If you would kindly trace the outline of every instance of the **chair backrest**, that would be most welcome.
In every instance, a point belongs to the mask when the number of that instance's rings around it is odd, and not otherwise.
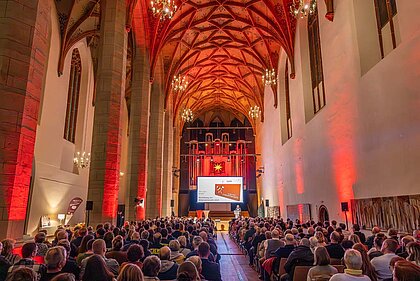
[[[285,269],[284,267],[287,261],[287,258],[281,258],[280,260],[279,267],[279,271],[278,269],[279,275],[280,276],[286,273]]]
[[[341,259],[331,258],[330,260],[330,264],[333,265],[342,265],[342,261]]]
[[[331,265],[334,267],[338,270],[338,273],[344,273],[345,266],[343,265]]]
[[[312,266],[296,266],[294,270],[293,280],[296,281],[303,281],[307,280],[307,276],[309,271]]]

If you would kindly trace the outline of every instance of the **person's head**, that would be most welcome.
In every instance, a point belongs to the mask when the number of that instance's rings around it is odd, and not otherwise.
[[[372,234],[375,235],[378,233],[380,233],[381,230],[380,227],[376,226],[375,225],[372,229]]]
[[[55,277],[50,280],[52,281],[74,281],[76,280],[74,274],[70,273],[62,273],[55,276]]]
[[[341,245],[345,250],[350,249],[353,247],[354,243],[353,241],[349,240],[343,240],[341,243]]]
[[[333,231],[330,235],[331,244],[332,243],[339,243],[340,239],[340,235],[337,231]]]
[[[200,275],[196,267],[193,263],[189,261],[185,261],[178,267],[177,274],[177,281],[197,281],[201,280]]]
[[[351,234],[349,237],[349,240],[353,242],[354,244],[359,243],[361,243],[360,237],[359,236],[355,234]]]
[[[44,232],[40,232],[36,234],[34,238],[36,244],[37,243],[44,243],[46,239],[46,234]]]
[[[141,233],[141,239],[149,240],[147,239],[149,239],[149,235],[150,235],[148,231],[147,230],[143,230]]]
[[[325,238],[323,232],[321,231],[317,231],[315,234],[316,239],[317,237],[318,243],[323,243],[325,242]]]
[[[58,241],[62,239],[64,239],[68,240],[68,234],[66,230],[61,230],[57,232],[56,235],[56,240]]]
[[[394,281],[417,281],[419,280],[420,272],[420,267],[416,265],[415,264],[405,260],[401,260],[396,262],[394,267],[393,274]]]
[[[78,236],[81,237],[85,237],[87,234],[88,233],[87,228],[83,227],[79,229],[78,232]]]
[[[356,232],[360,231],[360,227],[359,224],[353,224],[352,228],[354,232],[355,230],[355,232],[358,231]]]
[[[409,255],[407,259],[410,261],[417,262],[415,263],[420,264],[420,244],[415,242],[411,242],[407,244],[407,252]]]
[[[408,235],[406,236],[405,236],[401,238],[401,242],[403,246],[407,246],[410,242],[415,242],[415,238],[413,236],[409,235]]]
[[[65,266],[66,262],[66,256],[67,256],[65,248],[61,246],[60,246],[49,248],[45,256],[45,262],[48,270],[55,271],[59,271]]]
[[[394,269],[396,262],[400,261],[401,260],[405,260],[405,259],[399,256],[395,256],[397,257],[393,257],[390,261],[389,268],[390,266],[391,271],[394,271]]]
[[[201,273],[202,269],[202,262],[200,257],[198,256],[192,256],[185,260],[188,261],[189,261],[193,263],[196,267],[199,273]]]
[[[305,238],[301,239],[301,240],[299,244],[301,246],[310,247],[310,244],[309,239]]]
[[[344,258],[344,262],[347,268],[350,269],[360,270],[362,267],[362,257],[359,251],[352,249],[348,249],[345,253]]]
[[[177,239],[179,242],[181,247],[184,248],[187,246],[187,241],[185,236],[182,235],[177,238]]]
[[[139,233],[137,232],[133,232],[131,235],[131,240],[139,241],[141,238]]]
[[[87,245],[89,241],[94,239],[95,238],[91,235],[87,235],[83,237],[81,244],[79,248],[79,253],[85,253],[88,249],[88,245]]]
[[[192,245],[194,249],[197,249],[199,245],[203,242],[203,240],[200,236],[196,236],[193,238]]]
[[[4,256],[5,255],[11,254],[13,251],[15,243],[15,240],[11,239],[6,239],[2,241],[3,248],[1,254],[2,255]]]
[[[66,252],[66,259],[67,259],[69,255],[71,250],[71,246],[69,241],[65,239],[63,239],[58,241],[57,246],[60,246],[64,248]]]
[[[391,228],[389,229],[388,230],[388,237],[390,238],[397,239],[398,235],[398,230],[394,229],[395,228]]]
[[[22,258],[33,258],[35,255],[36,257],[37,250],[37,246],[35,242],[26,242],[22,247]]]
[[[20,267],[13,271],[9,274],[7,280],[10,281],[36,281],[37,279],[37,273],[32,269],[28,267]]]
[[[170,260],[170,256],[171,252],[170,248],[166,246],[165,246],[160,249],[159,256],[161,260]]]
[[[396,240],[390,238],[388,239],[387,239],[383,242],[381,250],[384,254],[389,253],[395,253],[398,247],[398,244]]]
[[[291,234],[286,234],[285,237],[285,241],[287,245],[293,245],[295,244],[295,240],[293,235]]]
[[[180,249],[180,244],[178,240],[171,240],[169,243],[169,247],[172,252],[177,251],[181,250]]]
[[[203,240],[203,241],[207,242],[208,240],[208,236],[206,232],[205,231],[201,231],[199,234],[199,235]]]
[[[275,229],[271,231],[271,237],[274,238],[279,238],[280,236],[280,234],[278,230],[276,229]]]
[[[313,236],[309,238],[310,247],[312,251],[313,253],[315,249],[318,245],[318,239],[315,237]]]
[[[87,258],[85,269],[83,276],[82,281],[109,281],[113,280],[114,276],[113,275],[108,269],[103,258],[99,255],[95,254]]]
[[[99,255],[104,256],[106,251],[106,245],[104,240],[102,239],[97,239],[93,242],[92,247],[92,249],[93,253]]]
[[[314,265],[321,266],[329,265],[330,263],[330,257],[325,247],[320,246],[320,247],[315,248],[314,255]]]
[[[374,247],[378,250],[379,250],[383,247],[382,246],[384,240],[384,237],[382,236],[377,235],[374,239]]]
[[[142,281],[145,279],[141,270],[138,266],[131,264],[127,264],[122,267],[118,276],[117,281]]]
[[[107,249],[108,248],[112,248],[112,240],[114,239],[114,235],[113,232],[109,232],[111,231],[107,232],[106,232],[104,236],[104,240],[106,244]]]
[[[144,251],[142,246],[137,244],[131,244],[127,251],[127,257],[128,261],[133,263],[138,261],[142,259],[144,256]]]
[[[162,237],[161,233],[157,232],[153,235],[153,239],[154,243],[158,243],[157,244],[161,242]]]
[[[124,245],[124,241],[122,236],[121,235],[117,235],[116,238],[115,236],[112,242],[112,249],[115,251],[120,251],[122,249]]]
[[[139,244],[143,247],[143,251],[146,252],[148,250],[149,246],[149,241],[144,239],[141,239],[139,242]]]
[[[202,242],[198,247],[198,254],[200,258],[208,258],[210,254],[210,247],[208,243],[206,242]]]
[[[315,229],[313,227],[309,227],[308,230],[308,234],[309,236],[313,236],[315,232]]]
[[[161,263],[160,259],[156,256],[154,256],[153,255],[145,258],[142,269],[144,276],[151,277],[157,277],[161,267]]]

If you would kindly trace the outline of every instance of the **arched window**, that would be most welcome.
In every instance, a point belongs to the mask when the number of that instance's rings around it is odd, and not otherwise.
[[[65,123],[64,134],[64,138],[69,141],[73,143],[75,142],[75,137],[77,118],[78,107],[82,68],[80,55],[78,49],[74,49],[72,55],[69,86],[68,91],[67,107]]]
[[[381,53],[381,56],[383,59],[386,53],[386,48],[390,48],[392,44],[392,49],[396,49],[397,43],[395,32],[395,28],[393,18],[397,13],[396,0],[374,0],[375,2],[376,22],[377,20],[378,34]],[[389,27],[387,26],[389,22]]]
[[[313,105],[314,113],[316,113],[325,106],[326,102],[325,98],[324,81],[322,64],[321,49],[320,37],[319,32],[318,11],[316,10],[313,14],[309,15],[308,20],[308,33],[309,47],[310,59],[311,77]]]

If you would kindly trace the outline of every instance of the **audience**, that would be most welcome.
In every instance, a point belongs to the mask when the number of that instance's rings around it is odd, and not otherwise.
[[[307,281],[328,280],[329,280],[331,276],[332,276],[338,272],[336,268],[330,265],[330,257],[326,248],[324,247],[317,247],[314,252],[314,264],[315,266],[310,269],[307,276]]]
[[[330,281],[372,281],[369,277],[363,274],[362,269],[363,263],[361,255],[359,251],[352,249],[350,249],[345,252],[344,261],[346,268],[344,273],[337,273],[331,277]]]
[[[53,243],[49,243],[45,232],[38,232],[32,240],[14,250],[14,241],[10,239],[4,240],[5,246],[0,242],[0,281],[9,280],[66,281],[125,280],[129,281],[150,280],[222,280],[219,262],[220,257],[213,233],[215,223],[211,220],[168,217],[127,222],[120,228],[108,223],[99,224],[94,228],[90,226],[61,227],[55,232]],[[306,280],[354,280],[389,281],[418,280],[420,257],[419,231],[414,231],[412,236],[405,234],[400,234],[394,228],[388,231],[389,238],[377,227],[372,228],[372,235],[365,239],[359,225],[352,225],[353,234],[346,231],[346,226],[333,221],[320,222],[293,220],[284,221],[280,218],[241,218],[230,221],[229,233],[248,256],[249,264],[260,272],[264,280],[279,279],[283,281],[297,279],[294,275],[296,266],[305,266],[295,273],[301,276],[303,270]],[[345,272],[341,274],[337,273],[343,269],[339,266],[333,266],[343,261],[346,267]],[[280,269],[280,258],[286,259],[284,267]],[[279,270],[287,273],[279,276]],[[22,258],[15,253],[21,253]]]

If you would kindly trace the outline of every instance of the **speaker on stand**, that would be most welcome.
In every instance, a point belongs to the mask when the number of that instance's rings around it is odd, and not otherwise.
[[[93,201],[86,201],[86,206],[87,218],[87,222],[86,227],[88,227],[90,222],[90,211],[94,210],[93,209]]]
[[[343,212],[345,213],[346,227],[348,231],[348,223],[347,212],[349,211],[349,207],[348,202],[341,202],[341,206],[342,212]]]

